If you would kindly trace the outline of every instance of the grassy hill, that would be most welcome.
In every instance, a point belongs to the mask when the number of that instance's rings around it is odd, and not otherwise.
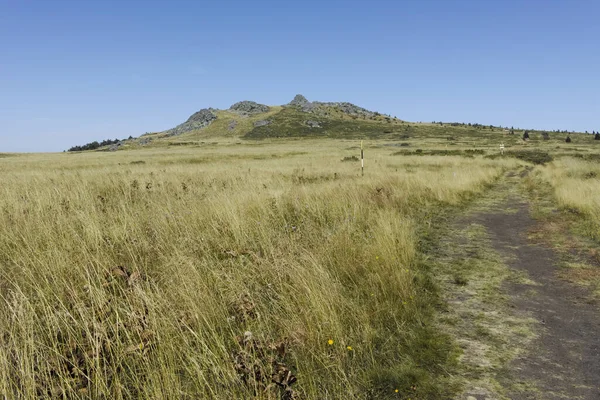
[[[391,136],[402,133],[404,121],[360,108],[349,103],[309,103],[311,107],[307,109],[297,105],[273,106],[269,107],[264,106],[268,111],[248,114],[239,112],[235,110],[212,110],[216,118],[205,127],[198,129],[192,129],[173,136],[172,130],[155,133],[144,137],[158,143],[177,143],[182,144],[208,138],[221,137],[234,137],[246,139],[255,139],[293,137],[323,137],[346,138],[361,138]]]
[[[195,113],[186,121],[171,129],[124,140],[115,145],[101,147],[96,151],[108,151],[173,146],[203,146],[219,144],[235,144],[268,140],[310,138],[327,138],[353,140],[388,140],[391,145],[404,147],[402,153],[410,153],[419,150],[449,150],[462,146],[469,148],[498,152],[500,144],[504,144],[508,150],[513,147],[548,151],[562,145],[567,152],[574,152],[578,146],[588,146],[600,143],[593,140],[593,135],[572,134],[573,143],[565,143],[567,132],[550,132],[545,139],[542,131],[528,129],[529,140],[523,141],[524,130],[469,123],[432,123],[410,122],[359,107],[350,103],[336,103],[310,102],[299,94],[290,104],[279,106],[268,106],[249,101],[237,102],[227,110],[203,109]]]

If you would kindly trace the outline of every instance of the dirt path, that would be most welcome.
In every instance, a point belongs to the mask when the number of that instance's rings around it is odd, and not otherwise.
[[[493,212],[479,214],[473,218],[482,224],[490,234],[492,246],[506,261],[509,267],[526,272],[531,283],[511,283],[505,286],[511,301],[518,313],[527,314],[539,322],[538,338],[532,342],[525,353],[512,362],[510,378],[525,382],[533,382],[537,390],[520,392],[514,391],[507,394],[512,399],[542,398],[547,399],[600,399],[600,313],[597,306],[589,303],[587,290],[557,278],[556,271],[559,261],[557,255],[550,249],[528,241],[528,233],[537,222],[530,217],[527,203],[521,198],[510,197],[505,204],[505,209],[518,211],[509,213]]]
[[[463,352],[460,361],[462,370],[461,377],[465,391],[458,397],[463,400],[524,399],[600,399],[600,306],[589,301],[589,294],[586,289],[564,281],[557,276],[561,256],[551,248],[531,241],[528,236],[537,223],[530,215],[529,204],[519,188],[526,173],[509,173],[483,198],[477,201],[458,218],[440,230],[440,236],[430,251],[432,264],[443,288],[447,309],[441,310],[440,324],[454,335]]]

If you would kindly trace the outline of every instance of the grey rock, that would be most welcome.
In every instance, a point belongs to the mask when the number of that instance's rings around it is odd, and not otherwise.
[[[304,112],[320,115],[325,115],[330,108],[337,108],[342,112],[349,115],[369,118],[377,115],[380,113],[373,112],[348,102],[309,102],[303,95],[298,95],[287,105],[301,109]]]
[[[235,129],[237,125],[237,121],[235,120],[231,120],[228,127],[228,130],[231,131],[235,130]]]
[[[143,138],[139,140],[139,144],[143,146],[144,146],[150,143],[153,140],[150,138]]]
[[[257,103],[253,101],[242,101],[232,105],[229,110],[245,115],[251,115],[263,113],[267,112],[271,109],[269,106]]]
[[[214,109],[201,109],[201,110],[195,113],[191,116],[189,118],[186,122],[194,122],[203,123],[212,122],[215,118],[216,120],[216,115],[213,113]]]
[[[294,97],[294,99],[287,105],[292,107],[296,107],[300,109],[304,112],[311,112],[315,109],[315,105],[307,100],[303,95],[299,94]]]
[[[311,128],[321,128],[321,126],[319,122],[318,121],[308,120],[307,122],[306,120],[306,125],[310,127]]]
[[[301,110],[304,112],[310,113],[314,111],[316,108],[315,104],[310,102],[306,104],[302,106],[301,105]]]
[[[254,124],[255,127],[267,126],[268,125],[272,122],[271,121],[265,120],[258,120],[260,121],[256,121]]]
[[[176,127],[166,131],[167,136],[173,136],[180,135],[187,132],[204,128],[208,126],[217,119],[217,116],[214,114],[213,109],[203,109],[191,115],[185,123],[181,124]]]
[[[302,107],[310,103],[303,95],[299,94],[294,97],[294,99],[289,103],[287,104],[290,106],[297,106]]]

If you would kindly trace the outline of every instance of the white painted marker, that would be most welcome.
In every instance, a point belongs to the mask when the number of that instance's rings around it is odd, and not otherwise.
[[[361,175],[364,176],[364,154],[363,145],[363,141],[361,141]]]

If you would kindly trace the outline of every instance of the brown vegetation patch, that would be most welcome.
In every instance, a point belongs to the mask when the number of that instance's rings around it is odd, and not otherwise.
[[[299,398],[298,394],[292,387],[297,381],[297,377],[293,374],[286,357],[289,346],[287,339],[269,343],[256,339],[251,331],[246,331],[244,335],[240,335],[236,338],[240,349],[233,354],[234,366],[240,380],[257,396],[268,399],[294,400]]]
[[[570,268],[559,272],[558,275],[560,278],[572,283],[583,284],[588,284],[594,281],[600,280],[600,269],[592,267],[588,268],[582,268]]]

